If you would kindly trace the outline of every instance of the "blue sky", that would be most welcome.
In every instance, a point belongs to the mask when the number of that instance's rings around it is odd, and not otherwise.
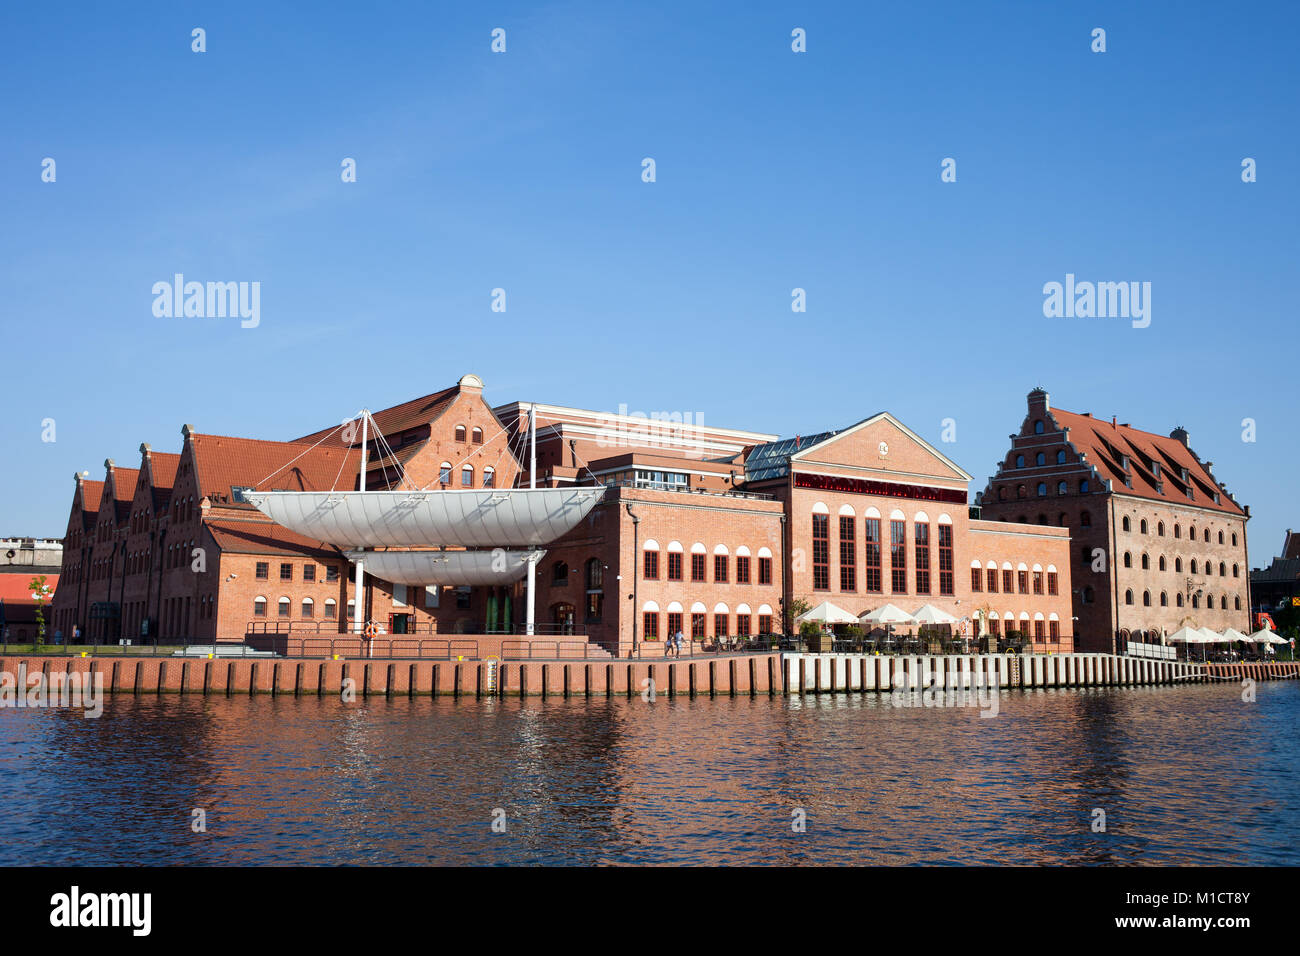
[[[215,5],[168,3],[122,5],[6,5],[0,16],[0,281],[7,394],[0,430],[8,466],[0,470],[0,534],[62,534],[76,469],[101,477],[104,457],[135,467],[141,440],[175,452],[184,421],[202,431],[286,439],[447,385],[468,370],[484,377],[489,401],[539,400],[600,409],[692,412],[708,424],[794,434],[841,426],[885,408],[938,444],[943,418],[957,420],[957,442],[939,446],[983,484],[1024,415],[1026,392],[1042,384],[1058,405],[1165,433],[1179,423],[1240,501],[1252,505],[1251,564],[1266,563],[1296,513],[1295,391],[1297,208],[1297,7],[1292,4],[1087,3],[914,4],[644,3]],[[155,318],[151,287],[179,272],[193,280],[261,282],[261,325],[245,330],[235,318]],[[1042,285],[1069,274],[1096,281],[1150,281],[1153,320],[1044,318]],[[1242,158],[1257,160],[1258,182],[1241,182]],[[939,181],[943,158],[957,160],[957,182]],[[791,312],[792,288],[806,289],[807,313]],[[807,53],[790,51],[793,28],[807,30]],[[357,160],[357,183],[340,181],[343,158]],[[494,27],[506,29],[507,53],[490,52]],[[1106,29],[1106,53],[1090,51],[1092,28]],[[192,28],[206,29],[207,52],[191,52]],[[507,312],[490,311],[492,289],[506,289]],[[657,182],[641,182],[642,158],[655,158]],[[56,182],[41,182],[43,158],[56,159]],[[1242,441],[1242,419],[1256,420],[1257,441]],[[45,418],[56,420],[56,441],[41,441]]]

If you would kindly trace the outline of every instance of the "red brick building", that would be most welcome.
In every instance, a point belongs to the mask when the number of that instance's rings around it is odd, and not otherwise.
[[[969,633],[1023,631],[1046,650],[1072,647],[1068,530],[971,519],[967,503],[969,475],[886,413],[839,431],[779,442],[772,434],[716,428],[673,416],[614,415],[550,405],[485,405],[479,378],[467,374],[456,386],[374,413],[365,487],[474,488],[528,485],[529,412],[536,414],[537,486],[604,485],[606,495],[579,526],[547,547],[536,577],[538,634],[582,635],[609,645],[661,638],[678,630],[697,639],[782,631],[792,599],[833,601],[856,615],[890,601],[910,611],[931,603],[963,619]],[[343,634],[353,621],[352,567],[340,549],[279,527],[242,499],[246,491],[359,489],[360,433],[340,425],[284,442],[205,435],[186,425],[178,454],[159,453],[142,444],[139,470],[108,463],[102,483],[77,476],[55,616],[66,633],[75,625],[97,640],[239,641],[261,633]],[[524,586],[409,588],[366,576],[362,616],[402,635],[519,631],[524,617]]]
[[[1028,411],[1006,457],[979,498],[982,516],[1023,525],[1068,529],[1071,539],[1072,598],[1081,650],[1122,651],[1129,640],[1153,642],[1183,626],[1250,631],[1246,529],[1250,509],[1239,504],[1212,473],[1212,462],[1202,460],[1190,447],[1187,431],[1177,427],[1166,437],[1116,422],[1052,408],[1046,391],[1037,388],[1028,394]]]

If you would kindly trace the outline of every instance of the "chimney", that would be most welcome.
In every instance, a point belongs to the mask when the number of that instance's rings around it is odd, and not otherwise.
[[[1031,415],[1045,416],[1050,410],[1050,398],[1048,393],[1040,386],[1035,388],[1028,393],[1028,408]]]
[[[1170,434],[1170,437],[1178,441],[1186,447],[1190,449],[1188,432],[1180,425],[1175,428]]]

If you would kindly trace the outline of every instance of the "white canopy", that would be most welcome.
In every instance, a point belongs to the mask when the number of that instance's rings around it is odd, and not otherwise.
[[[959,618],[930,604],[926,603],[911,616],[917,624],[930,624],[935,625],[956,623]]]
[[[527,572],[529,555],[540,561],[546,551],[506,551],[497,549],[490,551],[389,551],[369,552],[349,551],[346,556],[353,561],[362,560],[367,573],[389,582],[411,586],[448,586],[502,585],[520,580]]]
[[[1225,643],[1230,641],[1222,635],[1208,628],[1203,627],[1198,630],[1204,637],[1206,643]]]
[[[875,624],[907,624],[914,623],[914,617],[890,602],[881,607],[860,616],[858,620],[864,623]]]
[[[822,603],[795,618],[797,623],[804,621],[819,621],[829,623],[856,623],[858,619],[848,612],[828,601],[823,601]]]
[[[1243,634],[1230,627],[1224,630],[1222,637],[1225,641],[1236,642],[1242,642],[1251,643],[1254,641],[1253,637]]]
[[[1168,643],[1177,643],[1198,644],[1209,643],[1208,639],[1200,630],[1191,628],[1185,626],[1167,637]]]
[[[1251,635],[1252,639],[1258,643],[1286,644],[1290,643],[1288,639],[1280,637],[1277,633],[1267,628],[1262,628]]]
[[[605,488],[563,488],[559,489],[498,489],[427,491],[309,492],[243,492],[244,498],[277,523],[307,537],[344,547],[419,546],[521,547],[547,545],[575,527],[601,499]]]

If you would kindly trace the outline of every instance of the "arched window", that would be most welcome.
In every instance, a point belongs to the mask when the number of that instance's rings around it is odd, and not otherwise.
[[[1068,515],[1063,512],[1059,514],[1058,521],[1058,525],[1064,527],[1068,525]]]
[[[1140,533],[1144,535],[1148,534],[1148,523],[1146,519],[1141,519],[1140,524]]]
[[[1017,497],[1022,499],[1027,497],[1027,489],[1025,485],[1022,484],[1017,487]]]
[[[1043,434],[1044,430],[1044,424],[1042,420],[1035,420],[1034,425],[1034,434]]]
[[[1193,593],[1192,598],[1192,608],[1199,608],[1199,593]]]
[[[1131,531],[1131,519],[1127,516],[1122,517],[1122,530],[1126,532]]]
[[[1131,553],[1126,551],[1123,555],[1123,566],[1126,568],[1132,568],[1132,562]]]
[[[1174,523],[1173,529],[1174,537],[1177,539],[1181,537],[1181,531],[1179,523]]]
[[[346,612],[348,620],[355,620],[355,600],[349,599],[346,606]]]
[[[1015,461],[1016,461],[1015,468],[1025,468],[1025,459],[1023,455],[1017,455]]]
[[[337,603],[335,599],[331,598],[327,598],[324,602],[324,617],[328,620],[335,620],[337,617]]]
[[[1149,570],[1150,566],[1150,563],[1148,554],[1144,552],[1141,556],[1141,568],[1144,570]]]
[[[310,597],[305,597],[302,601],[302,617],[305,619],[309,619],[314,617],[314,600]]]
[[[1160,555],[1158,561],[1158,568],[1161,572],[1167,570],[1166,559],[1164,555]]]
[[[1239,577],[1239,568],[1238,564],[1234,563],[1232,567],[1232,573],[1234,578]]]
[[[1198,567],[1196,559],[1192,558],[1190,561],[1189,570],[1190,568],[1190,573],[1195,574],[1197,573],[1197,567]]]
[[[439,480],[442,484],[446,485],[451,483],[451,473],[452,467],[451,463],[447,461],[443,461],[440,466],[439,475]]]
[[[1234,547],[1237,545],[1237,534],[1234,532],[1231,537],[1231,542]]]
[[[495,487],[495,469],[491,466],[487,466],[484,468],[483,479],[483,488],[491,488]]]
[[[1226,576],[1226,566],[1224,562],[1220,562],[1218,572],[1220,576]]]
[[[1176,606],[1180,608],[1184,606],[1184,598],[1182,593],[1178,592],[1176,595]]]
[[[1125,593],[1125,605],[1134,605],[1134,593],[1131,589],[1127,589]]]
[[[278,601],[278,616],[282,618],[289,618],[291,615],[291,600],[286,596],[282,596]]]
[[[1234,602],[1235,610],[1240,611],[1241,609],[1241,600],[1240,596],[1234,597]]]
[[[1088,493],[1090,489],[1090,485],[1088,479],[1082,479],[1079,484],[1079,490],[1081,494]]]
[[[474,467],[468,464],[464,464],[461,469],[461,481],[462,487],[468,488],[472,488],[474,483]]]
[[[1037,484],[1037,494],[1040,498],[1046,496],[1048,492],[1047,485],[1044,481]]]
[[[1066,495],[1068,492],[1067,482],[1063,480],[1058,482],[1057,489],[1057,494],[1061,496]]]
[[[1090,511],[1085,510],[1080,513],[1080,520],[1079,522],[1081,526],[1091,526],[1091,520]]]
[[[1175,572],[1180,573],[1182,572],[1183,568],[1181,557],[1176,556],[1175,561]]]
[[[1163,591],[1160,593],[1159,602],[1161,607],[1168,607],[1168,602],[1167,593]]]
[[[1003,486],[998,488],[998,498],[1001,502],[1007,500],[1007,491],[1005,486]]]
[[[1066,454],[1063,449],[1057,451],[1056,458],[1056,464],[1066,464]]]
[[[483,441],[483,430],[479,427],[474,427],[471,432],[471,441],[475,444],[481,444]]]
[[[1036,466],[1042,466],[1046,464],[1046,457],[1043,452],[1039,452],[1036,456]]]
[[[1157,536],[1164,536],[1165,532],[1165,527],[1162,521],[1157,523]]]
[[[1151,607],[1151,596],[1149,591],[1143,591],[1143,607]]]
[[[1226,595],[1222,595],[1220,599],[1220,610],[1227,610],[1227,599]]]
[[[456,425],[454,435],[456,442],[464,442],[466,439],[466,426],[462,425]]]
[[[1210,532],[1208,528],[1204,528],[1203,531],[1203,541],[1208,544],[1210,540]]]
[[[1218,541],[1220,545],[1224,544],[1224,532],[1220,530],[1217,535]]]
[[[267,609],[267,599],[263,596],[258,595],[254,601],[254,608],[253,612],[255,617],[266,617]]]
[[[1195,541],[1196,536],[1195,526],[1191,526],[1189,529],[1189,540]]]

